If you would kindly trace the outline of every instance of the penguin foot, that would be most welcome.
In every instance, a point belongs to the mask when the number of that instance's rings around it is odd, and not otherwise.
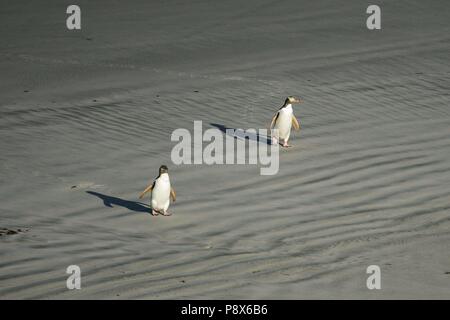
[[[151,213],[154,217],[155,216],[159,215],[159,212],[153,209]]]
[[[162,214],[165,216],[170,216],[173,214],[169,212],[163,212]]]
[[[271,142],[271,144],[275,145],[278,144],[278,139],[276,137],[272,137]]]
[[[281,144],[280,142],[280,144],[281,146],[285,148],[289,148],[293,146],[286,143]]]

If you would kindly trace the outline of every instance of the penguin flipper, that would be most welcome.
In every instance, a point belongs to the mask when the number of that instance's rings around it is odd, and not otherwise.
[[[269,129],[272,129],[275,124],[277,119],[278,119],[279,113],[278,111],[273,117],[271,121]]]
[[[152,191],[153,187],[154,189],[155,182],[154,182],[149,186],[139,195],[139,199],[142,199],[145,194],[151,191]]]
[[[292,124],[295,130],[298,131],[300,129],[300,125],[298,121],[294,115],[292,115]]]
[[[176,193],[174,189],[172,188],[171,187],[170,193],[170,197],[171,197],[173,202],[177,201],[176,200]]]

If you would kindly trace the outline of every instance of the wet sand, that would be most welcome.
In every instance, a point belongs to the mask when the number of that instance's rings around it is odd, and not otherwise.
[[[65,26],[67,1],[5,1],[0,12],[0,90],[2,98],[0,104],[0,299],[182,299],[186,298],[289,299],[327,298],[332,299],[450,298],[450,129],[449,4],[445,1],[382,2],[382,30],[370,31],[365,27],[366,5],[356,1],[225,1],[167,1],[155,3],[141,1],[78,1],[82,11],[82,31],[68,31]],[[293,149],[281,150],[279,174],[261,177],[259,165],[172,165],[170,134],[177,128],[193,129],[193,120],[201,120],[205,129],[219,125],[234,128],[264,128],[287,95],[301,95],[306,103],[293,107],[303,129],[292,136]],[[160,164],[168,164],[178,201],[171,206],[172,217],[151,217],[148,209],[149,199],[138,201],[138,195],[155,176]],[[67,290],[65,269],[74,263],[82,269],[82,290]],[[366,269],[370,265],[380,265],[382,290],[368,290]]]

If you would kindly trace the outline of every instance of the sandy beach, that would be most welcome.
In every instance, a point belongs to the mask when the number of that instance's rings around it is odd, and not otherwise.
[[[76,1],[82,10],[81,30],[66,29],[66,8],[72,1],[4,1],[0,10],[0,201],[0,299],[450,299],[450,6],[448,1],[378,1],[382,14],[382,30],[367,30],[367,3],[351,1],[172,1]],[[174,165],[171,160],[171,133],[178,128],[192,129],[195,121],[202,121],[203,127],[264,128],[288,95],[301,96],[305,102],[293,108],[303,130],[293,133],[291,149],[280,149],[278,174],[261,176],[260,165]],[[156,177],[160,164],[167,164],[177,196],[169,217],[151,216],[148,197],[139,201],[138,194]],[[66,289],[66,269],[70,264],[81,267],[81,290]],[[381,270],[381,290],[369,290],[366,285],[368,265],[378,265]]]

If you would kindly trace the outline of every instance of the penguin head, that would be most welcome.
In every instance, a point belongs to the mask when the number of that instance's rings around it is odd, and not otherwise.
[[[303,102],[303,100],[299,98],[297,98],[293,96],[288,96],[285,101],[285,105],[297,103],[299,103]]]
[[[159,173],[160,175],[164,173],[168,173],[168,167],[165,165],[161,165],[159,169]]]

